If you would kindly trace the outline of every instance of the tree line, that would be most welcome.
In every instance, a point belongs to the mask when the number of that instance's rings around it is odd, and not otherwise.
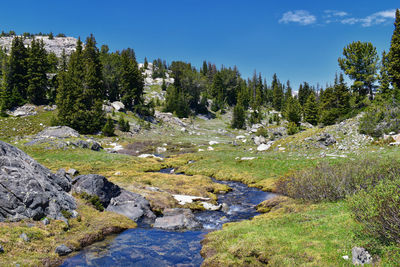
[[[381,59],[374,46],[368,42],[352,42],[343,49],[343,55],[338,61],[342,73],[336,74],[333,84],[315,87],[306,82],[301,83],[295,94],[289,81],[281,82],[275,73],[269,84],[260,73],[254,72],[252,78],[244,79],[236,67],[218,67],[205,60],[199,69],[187,62],[174,61],[169,64],[160,59],[152,61],[153,78],[166,78],[166,74],[174,78],[174,83],[167,86],[163,82],[162,89],[166,91],[166,100],[162,107],[164,111],[173,113],[180,117],[217,112],[223,113],[228,109],[233,109],[233,118],[231,124],[232,128],[243,128],[247,125],[258,123],[263,120],[267,110],[277,110],[289,123],[291,132],[295,133],[302,122],[327,125],[332,124],[355,115],[361,111],[378,105],[398,105],[400,98],[400,17],[398,9],[389,53],[383,52]],[[105,100],[122,102],[126,108],[142,116],[153,116],[153,103],[146,104],[143,97],[144,78],[137,62],[134,50],[130,48],[110,53],[108,46],[104,45],[99,49],[92,34],[84,44],[78,39],[76,51],[68,57],[64,53],[59,60],[53,54],[46,52],[42,41],[33,40],[29,47],[24,46],[22,37],[14,37],[10,53],[0,49],[1,68],[0,107],[2,112],[27,103],[40,104],[56,103],[58,107],[57,123],[71,126],[84,134],[98,132],[107,121],[101,107]],[[354,82],[350,86],[346,84],[343,72]],[[281,118],[276,115],[272,119],[278,124]],[[145,57],[144,69],[150,65]]]

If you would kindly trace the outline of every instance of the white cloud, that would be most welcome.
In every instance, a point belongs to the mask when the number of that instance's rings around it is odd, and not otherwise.
[[[377,12],[364,18],[348,18],[341,20],[342,25],[343,24],[348,24],[352,25],[358,23],[359,23],[364,27],[369,27],[375,25],[386,23],[395,18],[395,11],[394,9],[392,10],[388,10]]]
[[[297,10],[293,11],[289,11],[283,14],[282,18],[279,21],[279,23],[283,23],[287,24],[291,22],[295,23],[299,23],[301,25],[308,25],[312,24],[316,22],[316,17],[307,11],[305,10]]]
[[[348,13],[344,11],[334,10],[326,10],[323,12],[327,15],[325,15],[326,18],[337,17],[344,17],[349,15]]]

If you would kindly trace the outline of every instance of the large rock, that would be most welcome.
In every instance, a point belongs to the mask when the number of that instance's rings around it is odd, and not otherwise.
[[[160,217],[155,220],[153,227],[168,230],[188,230],[199,229],[203,226],[198,222],[193,214],[190,209],[184,209],[178,208],[176,209],[165,209],[163,213],[163,217]]]
[[[265,137],[261,136],[255,136],[253,142],[254,140],[255,145],[259,146],[260,145],[266,143],[266,141]]]
[[[36,220],[46,217],[57,219],[63,219],[62,210],[72,212],[76,207],[75,201],[71,195],[67,193],[71,188],[70,180],[66,177],[53,174],[49,170],[38,163],[22,151],[6,143],[0,141],[0,221],[8,220],[15,221],[28,218]]]
[[[336,143],[336,139],[331,135],[328,133],[324,133],[320,135],[317,139],[317,140],[321,145],[325,146],[329,146]]]
[[[111,102],[111,106],[117,111],[121,111],[125,109],[125,105],[121,102],[120,101],[116,101],[112,103]]]
[[[13,109],[8,112],[8,114],[17,117],[24,117],[28,116],[35,115],[37,114],[36,110],[36,106],[31,104],[25,104],[24,106],[18,107]]]
[[[73,191],[80,193],[84,192],[90,195],[94,195],[98,196],[103,206],[109,211],[115,212],[126,216],[135,221],[141,219],[154,220],[155,216],[150,209],[150,204],[145,198],[140,195],[123,189],[109,181],[103,176],[92,174],[87,175],[80,175],[74,180]]]
[[[56,246],[55,253],[56,253],[60,256],[64,256],[69,254],[73,251],[70,248],[63,244],[61,245],[57,247]]]
[[[354,265],[358,265],[371,264],[372,262],[372,258],[368,251],[364,248],[360,247],[353,247],[352,250],[352,261]]]
[[[75,130],[67,126],[52,126],[54,127],[49,127],[37,134],[37,138],[63,138],[78,137],[80,136],[78,132]]]

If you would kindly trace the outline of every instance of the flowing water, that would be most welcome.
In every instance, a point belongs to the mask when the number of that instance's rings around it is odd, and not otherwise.
[[[196,218],[203,224],[203,230],[197,231],[188,231],[178,232],[155,229],[148,226],[139,224],[139,228],[127,230],[116,236],[110,237],[103,241],[94,244],[84,249],[74,256],[67,259],[61,266],[147,266],[155,267],[158,266],[200,266],[203,260],[200,254],[201,246],[200,242],[209,231],[220,229],[224,223],[250,219],[258,214],[255,208],[256,205],[265,200],[272,197],[272,193],[264,192],[258,189],[249,187],[242,183],[229,181],[220,181],[212,179],[214,182],[226,184],[233,189],[229,193],[218,195],[218,204],[226,203],[230,209],[223,211],[203,211],[195,213]],[[165,169],[160,172],[167,173],[171,173],[172,169]]]

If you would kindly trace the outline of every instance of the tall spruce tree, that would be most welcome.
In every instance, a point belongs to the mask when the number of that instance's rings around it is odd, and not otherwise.
[[[290,122],[294,123],[298,126],[300,125],[302,113],[302,109],[300,104],[297,98],[295,98],[291,97],[287,99],[286,108],[285,106],[284,114],[287,120]]]
[[[25,103],[27,98],[28,76],[27,78],[28,70],[28,66],[27,62],[28,56],[28,52],[27,48],[25,48],[22,37],[15,37],[12,42],[11,50],[7,66],[5,70],[3,75],[2,98],[2,109],[9,109]]]
[[[281,111],[283,106],[284,96],[284,94],[282,86],[278,79],[276,73],[275,75],[274,73],[272,82],[273,98],[273,108],[278,111]]]
[[[305,121],[315,126],[318,122],[318,105],[316,99],[315,93],[311,93],[308,98],[304,106],[304,121]]]
[[[128,110],[133,110],[134,106],[138,107],[143,104],[143,95],[144,81],[137,64],[134,51],[131,49],[126,49],[121,52],[120,67],[120,92],[121,100]]]
[[[400,103],[400,11],[398,8],[396,11],[396,18],[394,24],[395,28],[392,36],[390,49],[388,55],[388,71],[390,78],[394,91],[394,97],[397,102]]]
[[[28,66],[27,77],[28,81],[27,94],[27,98],[29,102],[38,105],[46,103],[46,94],[48,82],[47,75],[50,66],[48,62],[47,53],[44,47],[44,44],[42,40],[40,41],[33,39],[30,47],[28,51],[29,55],[27,61]]]
[[[390,78],[388,72],[388,56],[387,56],[385,51],[383,51],[382,56],[381,62],[381,66],[379,78],[379,87],[377,96],[377,100],[386,102],[387,101],[392,100],[393,95],[390,88]]]
[[[102,109],[102,99],[104,96],[101,65],[98,51],[94,37],[91,35],[87,40],[84,51],[82,48],[82,42],[78,39],[76,50],[71,56],[69,62],[67,72],[61,71],[59,75],[59,85],[57,99],[57,103],[59,108],[58,119],[58,124],[67,125],[77,130],[82,133],[95,133],[101,130],[105,120],[104,113]]]

